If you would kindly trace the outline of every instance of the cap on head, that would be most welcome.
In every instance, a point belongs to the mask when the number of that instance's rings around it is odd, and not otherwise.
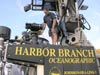
[[[49,3],[45,3],[44,6],[44,8],[42,9],[46,10],[50,10],[51,8],[51,4]]]

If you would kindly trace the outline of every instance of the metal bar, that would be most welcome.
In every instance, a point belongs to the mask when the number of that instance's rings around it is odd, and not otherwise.
[[[25,75],[28,75],[29,71],[29,67],[27,67],[25,73]]]
[[[32,9],[33,11],[33,7],[34,3],[33,5],[34,0],[31,0]]]
[[[0,75],[4,75],[4,68],[3,63],[0,63]]]
[[[76,0],[75,4],[76,10],[76,15],[78,27],[79,33],[79,40],[80,38],[79,42],[82,43],[82,31],[80,26],[79,15],[78,2]],[[82,44],[81,43],[81,45],[82,45]]]
[[[7,41],[7,44],[5,50],[4,58],[3,62],[6,63],[7,59],[6,57],[7,55],[7,50],[9,45],[9,41]]]
[[[4,38],[0,37],[0,59],[1,57],[0,64],[0,75],[4,75],[4,65],[2,59],[3,54],[2,56],[2,54],[4,50]]]
[[[34,4],[31,6],[43,6],[41,5],[34,5]]]
[[[78,7],[80,10],[81,5],[83,4],[84,0],[79,0],[77,1],[78,3]]]
[[[8,63],[6,67],[7,67],[8,71],[8,75],[12,75],[12,64],[10,63]]]

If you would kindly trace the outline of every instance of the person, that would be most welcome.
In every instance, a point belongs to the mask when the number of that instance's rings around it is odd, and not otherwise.
[[[50,36],[52,40],[52,44],[55,45],[56,45],[57,41],[58,36],[57,38],[58,30],[58,26],[56,18],[56,15],[54,13],[50,12],[48,8],[46,7],[45,6],[44,10],[43,10],[45,14],[44,19],[43,27],[45,28],[46,26],[47,25],[49,29],[49,36]]]

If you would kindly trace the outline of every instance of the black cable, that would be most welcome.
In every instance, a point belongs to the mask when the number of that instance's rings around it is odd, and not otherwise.
[[[61,17],[59,24],[60,25],[64,16],[66,15],[67,11],[67,9],[70,9],[66,6],[61,8],[63,9],[63,15]],[[62,40],[63,42],[64,35],[62,33],[61,42],[60,40],[60,45],[62,45]],[[61,29],[60,27],[61,32],[63,32]]]
[[[82,20],[83,26],[82,24],[83,29],[91,30],[91,26],[84,16],[82,14],[81,22]],[[88,26],[87,28],[85,25],[86,23]]]
[[[66,11],[62,16],[59,24],[60,25],[64,16],[66,15]],[[62,44],[62,40],[63,42],[64,35],[62,35],[60,43],[61,46]],[[62,31],[60,27],[61,33]]]
[[[91,30],[91,28],[90,24],[86,21],[86,22],[89,27],[88,28],[84,25],[83,27],[88,30]]]

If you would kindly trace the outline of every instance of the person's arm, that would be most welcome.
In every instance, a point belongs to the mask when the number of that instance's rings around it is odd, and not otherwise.
[[[43,28],[41,32],[43,33],[46,27],[46,23],[43,23],[42,26]]]
[[[53,19],[52,29],[54,29],[56,24],[56,19]]]
[[[43,26],[43,32],[45,30],[46,26],[46,22],[45,17],[43,18],[44,22],[42,26]]]
[[[53,20],[52,27],[51,31],[54,32],[54,29],[57,22],[56,17],[56,16],[53,12],[51,15]]]

